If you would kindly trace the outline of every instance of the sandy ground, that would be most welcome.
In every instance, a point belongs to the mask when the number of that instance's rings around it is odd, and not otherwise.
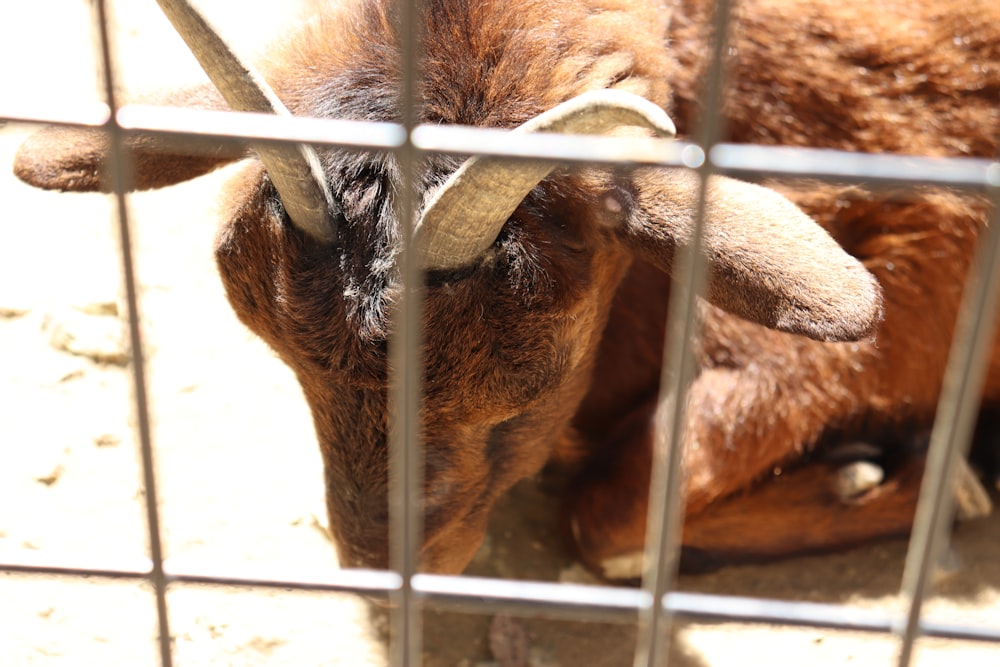
[[[101,195],[58,195],[28,189],[10,176],[11,156],[31,128],[7,124],[0,132],[0,398],[0,562],[132,567],[146,556],[146,539],[127,368],[122,359],[117,239],[111,216],[113,202]],[[320,465],[306,408],[292,375],[236,321],[224,300],[211,257],[216,195],[226,171],[162,192],[142,193],[129,200],[135,225],[165,544],[169,560],[177,568],[281,576],[321,576],[337,566],[321,527],[323,511]],[[384,665],[383,642],[363,603],[351,597],[176,586],[168,597],[178,665]],[[134,584],[0,574],[0,665],[153,665],[155,625],[150,591]],[[0,25],[0,106],[28,103],[61,107],[96,100],[95,65],[89,45],[89,3],[82,0],[37,0],[6,9]],[[681,590],[849,604],[867,608],[895,608],[906,543],[891,542],[833,556],[804,558],[776,565],[732,568],[707,576],[681,578]],[[806,629],[690,624],[678,629],[676,663],[690,667],[734,665],[889,665],[896,649],[893,639]],[[554,536],[554,502],[544,489],[533,483],[520,486],[498,512],[490,538],[471,569],[478,574],[552,581],[580,576]],[[928,612],[942,622],[1000,625],[1000,516],[958,528],[953,545],[963,567],[940,586]],[[117,31],[125,86],[133,91],[195,78],[197,71],[149,0],[119,4]],[[528,663],[534,667],[631,664],[634,627],[524,619]],[[490,654],[486,617],[429,611],[425,624],[426,665],[499,665]],[[241,47],[252,51],[295,15],[302,3],[201,1],[220,25],[230,26]],[[1000,646],[925,640],[917,665],[998,664]]]

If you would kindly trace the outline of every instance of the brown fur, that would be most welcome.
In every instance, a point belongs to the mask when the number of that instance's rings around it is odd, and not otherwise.
[[[875,493],[845,507],[833,498],[828,483],[815,493],[816,470],[794,472],[795,462],[824,438],[901,438],[910,431],[929,427],[933,417],[961,292],[978,233],[987,220],[988,206],[982,198],[946,192],[869,192],[861,188],[806,183],[784,190],[878,277],[886,298],[885,318],[874,341],[840,344],[818,343],[761,328],[708,308],[700,347],[702,372],[691,391],[685,465],[688,475],[684,545],[712,560],[770,556],[855,544],[879,534],[899,534],[908,530],[920,475],[899,473]],[[1000,127],[1000,12],[994,3],[908,3],[904,9],[872,3],[774,0],[743,4],[733,37],[732,84],[726,107],[730,141],[947,156],[996,156]],[[635,434],[615,467],[597,468],[573,503],[582,555],[592,564],[642,548],[646,506],[641,479],[648,480],[650,431]],[[700,8],[688,7],[689,14],[675,22],[674,50],[683,64],[675,81],[678,108],[695,114],[696,82],[707,50],[696,46],[705,30]],[[611,358],[588,400],[602,407],[624,387],[635,388],[634,378],[615,378],[621,362]],[[988,406],[1000,400],[1000,354],[994,350],[984,400]],[[604,349],[635,341],[635,328],[614,326],[621,318],[612,315]],[[617,500],[626,486],[641,490],[629,505]],[[838,530],[831,529],[828,517],[838,517]],[[761,491],[723,499],[754,487]],[[594,432],[589,422],[579,431]]]
[[[593,567],[643,548],[652,433],[673,253],[689,225],[690,207],[677,194],[678,175],[644,168],[627,173],[557,171],[529,194],[479,266],[428,275],[424,336],[425,539],[421,568],[457,572],[468,563],[483,536],[490,507],[511,485],[550,464],[570,462],[582,471],[567,508],[580,556]],[[690,552],[726,559],[768,557],[844,546],[908,528],[922,460],[905,456],[884,485],[849,504],[827,491],[833,465],[810,460],[809,452],[834,438],[874,438],[926,428],[932,417],[964,276],[988,211],[985,200],[946,192],[874,193],[858,187],[794,183],[772,185],[805,210],[879,278],[885,293],[884,316],[873,341],[831,343],[872,333],[871,298],[850,329],[806,310],[794,315],[786,297],[762,298],[769,282],[807,299],[859,295],[867,288],[848,271],[827,274],[810,266],[808,238],[782,237],[761,255],[719,252],[696,352],[700,371],[689,398],[685,543]],[[234,207],[218,239],[217,258],[231,303],[239,317],[293,367],[311,407],[324,460],[332,530],[345,565],[387,565],[387,345],[399,233],[389,198],[399,168],[392,157],[325,150],[320,157],[344,216],[337,248],[318,248],[290,226],[261,166],[250,164],[227,197]],[[733,36],[731,86],[725,109],[730,141],[984,157],[996,154],[1000,119],[1000,9],[988,0],[907,3],[905,9],[851,0],[749,0],[741,5]],[[639,94],[671,111],[683,134],[693,116],[706,59],[706,2],[614,0],[427,0],[421,121],[511,128],[583,91],[613,86]],[[382,1],[360,0],[333,6],[271,57],[267,75],[295,114],[380,121],[397,119],[394,20]],[[710,250],[751,248],[757,242],[754,210],[719,213],[730,221],[709,231]],[[77,188],[77,183],[35,175],[52,172],[45,143],[21,151],[17,175],[44,187]],[[420,175],[420,193],[433,192],[461,162],[453,157],[430,157]],[[151,185],[188,178],[214,165],[170,166]],[[103,152],[73,149],[80,163],[95,169]],[[985,398],[1000,399],[1000,373],[992,373]],[[810,333],[812,340],[760,326]]]

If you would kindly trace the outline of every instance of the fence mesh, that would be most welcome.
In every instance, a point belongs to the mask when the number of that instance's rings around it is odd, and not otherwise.
[[[635,665],[666,664],[672,622],[740,623],[810,627],[888,635],[898,638],[894,664],[909,665],[917,638],[930,637],[1000,643],[1000,625],[947,623],[927,618],[922,612],[934,569],[946,550],[951,509],[948,480],[958,457],[966,453],[978,406],[981,381],[994,332],[1000,267],[996,223],[981,239],[982,253],[968,291],[931,440],[928,469],[905,564],[900,609],[872,610],[847,605],[680,591],[677,587],[676,559],[679,462],[673,459],[655,476],[652,497],[662,499],[650,524],[652,573],[640,588],[416,574],[415,556],[420,461],[415,439],[419,385],[419,290],[408,292],[396,326],[399,376],[394,380],[397,418],[393,478],[402,482],[393,487],[395,571],[338,571],[314,578],[285,571],[269,578],[193,560],[177,564],[165,558],[157,481],[166,474],[157,468],[151,411],[157,408],[148,388],[134,226],[123,187],[129,166],[120,156],[111,163],[113,217],[116,221],[131,361],[131,383],[148,558],[112,559],[81,565],[70,553],[65,560],[30,559],[0,563],[0,571],[41,577],[123,580],[145,583],[155,603],[159,661],[164,666],[179,664],[171,631],[169,590],[188,585],[361,594],[393,602],[391,665],[420,665],[423,658],[421,620],[424,609],[446,608],[478,613],[500,612],[640,624],[635,645]],[[696,169],[704,176],[715,173],[750,176],[801,177],[870,184],[937,185],[985,193],[1000,202],[1000,163],[987,160],[914,158],[723,143],[718,113],[708,113],[694,142],[524,136],[466,128],[419,126],[408,116],[401,125],[259,117],[133,105],[119,109],[115,41],[106,1],[94,2],[95,42],[101,65],[105,105],[67,105],[30,99],[6,99],[0,102],[0,119],[24,123],[53,123],[104,128],[116,144],[126,131],[144,130],[172,136],[302,142],[395,152],[409,179],[421,154],[440,152],[539,158],[581,164],[648,164]],[[726,44],[717,45],[706,88],[706,109],[720,109],[724,78],[720,61]],[[676,340],[668,341],[667,367],[687,368],[688,329],[679,328]],[[412,31],[403,29],[403,67],[412,81],[420,48]],[[688,294],[698,294],[705,268],[690,259],[678,281]],[[694,299],[677,298],[671,317],[693,322]],[[663,395],[681,395],[691,375],[670,373]],[[717,34],[725,34],[730,15],[729,2],[719,0]],[[414,262],[404,257],[404,277],[411,286],[418,280]],[[411,25],[415,5],[403,2],[402,22]],[[413,98],[413,85],[404,90],[404,100]],[[673,423],[681,423],[679,403]]]

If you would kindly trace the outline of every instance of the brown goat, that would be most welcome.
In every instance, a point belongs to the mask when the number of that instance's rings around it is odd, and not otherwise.
[[[923,465],[921,453],[887,445],[927,428],[933,415],[965,273],[989,209],[986,200],[943,191],[908,193],[809,183],[762,188],[716,178],[709,189],[710,221],[705,247],[713,271],[695,351],[700,371],[690,392],[684,460],[687,476],[684,546],[713,562],[837,548],[909,529]],[[425,305],[423,435],[426,453],[423,570],[458,572],[468,563],[484,535],[489,510],[506,489],[550,463],[580,470],[567,503],[567,522],[582,560],[611,577],[632,576],[644,540],[647,493],[673,252],[689,238],[696,181],[678,170],[556,170],[524,190],[474,258],[429,267]],[[217,263],[234,310],[295,371],[311,408],[324,461],[331,528],[345,565],[383,567],[387,565],[387,337],[397,281],[398,226],[390,195],[400,167],[390,156],[324,149],[319,158],[335,206],[336,242],[320,241],[296,227],[261,163],[249,164],[225,199],[233,203],[217,242]],[[741,4],[731,40],[730,89],[724,109],[729,141],[945,156],[994,156],[1000,131],[1000,6],[991,0],[921,1],[900,8],[848,0],[752,0]],[[709,2],[614,0],[425,0],[420,122],[516,128],[586,92],[610,88],[635,94],[669,111],[685,135],[706,66]],[[359,0],[329,7],[271,58],[266,77],[293,114],[372,121],[397,120],[397,43],[389,1]],[[16,159],[17,176],[40,187],[70,190],[104,189],[98,166],[108,149],[98,131],[48,129],[28,140]],[[160,187],[196,176],[242,156],[231,151],[189,154],[153,137],[130,139],[137,188]],[[857,498],[845,499],[832,489],[839,465],[814,454],[829,444],[863,438],[887,446],[886,480]],[[436,155],[426,159],[418,184],[428,210],[461,161]],[[166,96],[168,102],[221,110],[226,104],[207,87]],[[1000,400],[1000,354],[994,352],[985,397],[990,406]],[[799,211],[805,212],[882,283],[884,306],[869,274]]]

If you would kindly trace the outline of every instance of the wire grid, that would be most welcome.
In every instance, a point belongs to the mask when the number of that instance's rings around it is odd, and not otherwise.
[[[934,159],[720,143],[721,118],[714,110],[704,118],[695,142],[539,135],[518,137],[494,130],[416,125],[412,114],[420,38],[411,30],[420,0],[400,1],[404,115],[402,124],[350,122],[131,106],[120,108],[115,98],[115,75],[106,0],[94,2],[107,105],[63,111],[4,102],[0,120],[105,128],[112,140],[111,179],[115,195],[129,323],[135,403],[150,550],[148,566],[130,568],[81,568],[58,565],[0,563],[0,571],[148,581],[155,592],[161,665],[173,665],[166,592],[172,583],[358,593],[394,601],[392,665],[420,665],[420,606],[425,602],[466,611],[540,612],[583,620],[641,620],[635,665],[667,664],[666,642],[673,619],[776,624],[899,635],[898,666],[908,666],[917,637],[924,636],[1000,643],[1000,629],[931,623],[920,617],[932,568],[946,545],[953,503],[949,483],[957,460],[967,452],[995,327],[1000,284],[1000,162],[966,158]],[[932,434],[928,463],[905,567],[902,591],[908,603],[902,616],[837,605],[674,592],[680,505],[678,448],[665,447],[681,434],[658,434],[668,461],[654,476],[651,507],[648,558],[651,565],[640,589],[417,574],[419,461],[417,410],[420,370],[418,327],[420,307],[419,274],[410,253],[404,251],[402,271],[407,290],[397,322],[394,350],[403,369],[393,382],[398,416],[391,445],[393,477],[404,481],[391,489],[393,513],[393,571],[342,570],[323,581],[243,578],[221,573],[168,570],[163,560],[132,242],[123,185],[129,169],[120,149],[124,134],[138,131],[239,141],[292,142],[393,151],[398,157],[411,184],[420,154],[442,152],[551,160],[566,163],[650,165],[693,168],[702,174],[805,177],[850,182],[945,186],[988,193],[993,203],[993,219],[981,241],[979,255],[965,295]],[[682,396],[693,372],[684,342],[689,335],[695,298],[706,274],[699,254],[688,251],[679,258],[682,268],[678,283],[685,298],[673,299],[662,395]],[[716,42],[706,83],[704,109],[721,109],[724,39]],[[729,0],[718,0],[715,35],[725,35],[731,17]],[[412,238],[414,205],[403,199],[404,239]],[[674,424],[682,424],[683,401],[673,402]],[[705,205],[702,196],[698,213],[698,239]]]

